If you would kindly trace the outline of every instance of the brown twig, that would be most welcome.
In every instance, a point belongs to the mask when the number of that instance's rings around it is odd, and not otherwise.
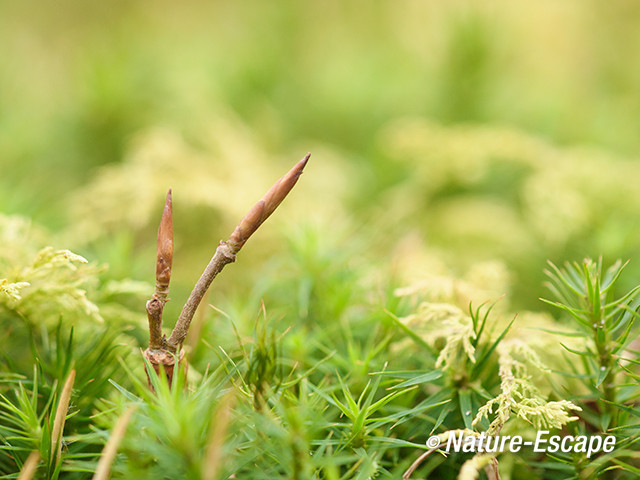
[[[304,158],[295,165],[289,172],[276,182],[273,186],[240,222],[226,242],[222,241],[218,246],[215,253],[191,293],[170,336],[166,342],[166,349],[173,354],[179,352],[186,337],[192,320],[198,306],[213,280],[227,264],[235,261],[236,255],[249,238],[273,212],[291,190],[302,173],[311,155],[307,154]]]

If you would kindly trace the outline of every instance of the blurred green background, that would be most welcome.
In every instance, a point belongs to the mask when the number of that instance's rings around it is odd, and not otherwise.
[[[522,2],[494,1],[299,2],[144,1],[62,2],[0,1],[0,211],[7,215],[22,215],[50,230],[54,244],[110,266],[107,277],[153,281],[155,233],[166,189],[173,187],[176,246],[171,313],[173,317],[220,239],[226,238],[241,217],[269,186],[309,150],[313,159],[291,197],[247,245],[238,264],[224,273],[226,280],[215,288],[224,293],[260,292],[259,281],[271,272],[277,277],[287,273],[286,259],[301,243],[317,253],[319,272],[332,262],[361,261],[380,276],[393,275],[400,286],[443,275],[478,277],[494,287],[496,296],[506,292],[515,309],[539,309],[545,261],[578,260],[584,256],[631,259],[631,284],[640,277],[639,191],[640,112],[640,5],[636,2],[583,0]]]

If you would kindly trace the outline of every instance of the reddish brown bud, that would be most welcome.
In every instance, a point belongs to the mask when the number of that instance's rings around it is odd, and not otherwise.
[[[150,341],[150,349],[154,350],[158,350],[163,347],[164,341],[162,334],[162,315],[165,302],[166,304],[169,287],[173,255],[173,234],[172,211],[172,193],[170,189],[167,194],[158,232],[157,245],[156,278],[156,284],[154,294],[151,300],[147,302],[146,309],[149,323]]]
[[[157,245],[156,284],[156,294],[165,298],[168,292],[168,287],[170,282],[173,254],[173,233],[172,210],[172,193],[170,188],[167,194],[164,208],[158,232]]]
[[[256,230],[274,211],[280,204],[291,190],[302,173],[310,157],[310,152],[305,157],[294,166],[290,171],[277,181],[263,197],[249,212],[238,225],[231,235],[227,243],[237,253]]]

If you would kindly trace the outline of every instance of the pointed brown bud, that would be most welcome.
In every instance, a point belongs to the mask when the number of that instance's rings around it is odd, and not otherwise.
[[[294,166],[290,171],[277,181],[263,197],[249,212],[242,220],[235,229],[231,235],[227,243],[236,254],[241,249],[248,239],[257,229],[274,211],[284,199],[296,183],[307,163],[310,157],[310,152],[305,157]]]
[[[158,232],[157,245],[156,284],[156,294],[160,296],[164,299],[167,296],[171,273],[173,254],[173,233],[172,210],[172,193],[170,188],[167,194],[164,208]]]

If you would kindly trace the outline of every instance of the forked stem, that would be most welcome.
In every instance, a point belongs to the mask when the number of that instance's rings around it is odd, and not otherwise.
[[[167,299],[172,266],[173,252],[172,193],[168,192],[158,233],[156,272],[156,284],[153,296],[147,303],[146,307],[149,324],[150,340],[148,349],[144,351],[144,355],[158,373],[163,370],[171,383],[176,362],[181,363],[184,357],[182,346],[187,336],[191,322],[200,303],[214,279],[228,263],[234,262],[237,254],[249,238],[275,210],[293,188],[310,158],[308,153],[263,196],[240,222],[227,241],[220,242],[212,258],[199,279],[185,304],[173,330],[168,340],[162,333],[162,321],[163,309]]]
[[[259,227],[276,209],[295,185],[310,157],[310,152],[292,168],[289,172],[276,182],[266,194],[254,206],[240,222],[226,242],[222,241],[218,246],[215,253],[196,284],[183,308],[178,320],[171,334],[166,343],[167,350],[174,353],[180,350],[189,330],[190,324],[201,301],[213,280],[227,264],[234,262],[237,254],[249,238]]]

